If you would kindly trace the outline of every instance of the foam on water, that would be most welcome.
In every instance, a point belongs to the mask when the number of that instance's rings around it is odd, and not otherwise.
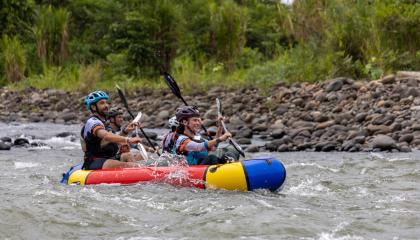
[[[407,197],[403,195],[399,195],[397,196],[386,196],[386,198],[384,199],[378,199],[374,202],[381,203],[388,203],[403,202],[407,200],[406,198]]]
[[[327,233],[321,233],[319,238],[317,239],[320,240],[362,240],[366,239],[360,236],[344,235],[346,236],[335,236],[335,234]]]
[[[317,239],[320,240],[363,240],[364,238],[360,236],[350,235],[347,234],[343,236],[336,236],[339,235],[339,232],[343,231],[351,224],[348,222],[341,222],[330,232],[324,233],[326,232],[321,233],[319,238]]]
[[[44,140],[39,141],[41,142],[58,148],[65,149],[81,149],[81,147],[80,142],[76,142],[74,138],[75,137],[70,136],[68,137],[63,137],[65,138],[58,137],[54,137]]]
[[[300,182],[298,185],[292,186],[284,193],[305,196],[314,196],[328,194],[332,194],[329,189],[321,184],[320,184],[313,179],[315,178],[310,178],[308,177]]]
[[[390,158],[385,156],[381,153],[370,153],[370,154],[372,158],[372,159],[376,159],[385,160],[390,162],[403,161],[413,161],[413,159],[405,157],[396,157]]]
[[[29,162],[15,162],[15,169],[29,168],[33,168],[39,166],[39,163]]]
[[[336,173],[340,171],[339,169],[332,168],[315,163],[293,163],[286,166],[289,168],[293,168],[300,167],[298,168],[305,167],[314,167],[319,169],[331,171],[331,172]]]

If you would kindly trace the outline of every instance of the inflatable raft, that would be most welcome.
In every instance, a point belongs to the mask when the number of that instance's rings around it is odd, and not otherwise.
[[[98,170],[81,170],[81,165],[74,166],[67,173],[63,175],[62,183],[71,185],[74,184],[81,185],[104,184],[124,184],[122,185],[141,183],[166,183],[177,186],[194,187],[202,189],[223,189],[228,190],[251,191],[257,189],[267,189],[273,191],[277,190],[284,184],[286,177],[286,171],[282,163],[278,160],[271,158],[256,159],[244,160],[239,162],[217,165],[206,165],[182,167],[177,166],[165,167],[146,167]]]

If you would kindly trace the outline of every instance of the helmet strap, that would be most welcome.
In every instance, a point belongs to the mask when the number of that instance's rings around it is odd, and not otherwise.
[[[194,136],[196,134],[191,128],[187,126],[187,128]]]
[[[192,135],[193,135],[197,134],[190,128],[188,123],[189,123],[189,120],[186,120],[187,122],[185,125],[186,129],[190,131]]]

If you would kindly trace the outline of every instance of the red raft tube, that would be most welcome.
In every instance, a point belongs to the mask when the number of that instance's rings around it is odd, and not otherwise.
[[[286,178],[286,171],[284,166],[279,160],[268,157],[262,158],[245,160],[238,162],[216,165],[205,165],[181,167],[180,166],[160,167],[148,167],[130,168],[95,170],[81,170],[81,165],[77,165],[71,168],[63,177],[61,183],[71,185],[113,184],[120,184],[125,185],[141,183],[166,183],[177,186],[192,187],[203,189],[219,189],[245,191],[251,191],[257,189],[267,189],[273,191],[280,189],[284,183]]]

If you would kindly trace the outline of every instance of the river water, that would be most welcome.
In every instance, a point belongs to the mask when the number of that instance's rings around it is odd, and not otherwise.
[[[79,143],[70,137],[62,138],[53,137],[58,133],[67,131],[77,133],[81,126],[73,125],[41,124],[0,124],[0,136],[30,136],[53,147],[13,148],[9,151],[0,151],[0,239],[171,239],[320,239],[324,240],[335,239],[343,240],[358,239],[420,239],[420,152],[404,153],[324,153],[305,152],[285,153],[258,153],[253,156],[272,154],[283,162],[287,170],[287,180],[281,192],[260,191],[252,192],[232,192],[220,190],[203,190],[177,187],[161,184],[149,184],[126,186],[108,185],[86,186],[69,186],[60,184],[61,174],[80,161],[82,155]]]

